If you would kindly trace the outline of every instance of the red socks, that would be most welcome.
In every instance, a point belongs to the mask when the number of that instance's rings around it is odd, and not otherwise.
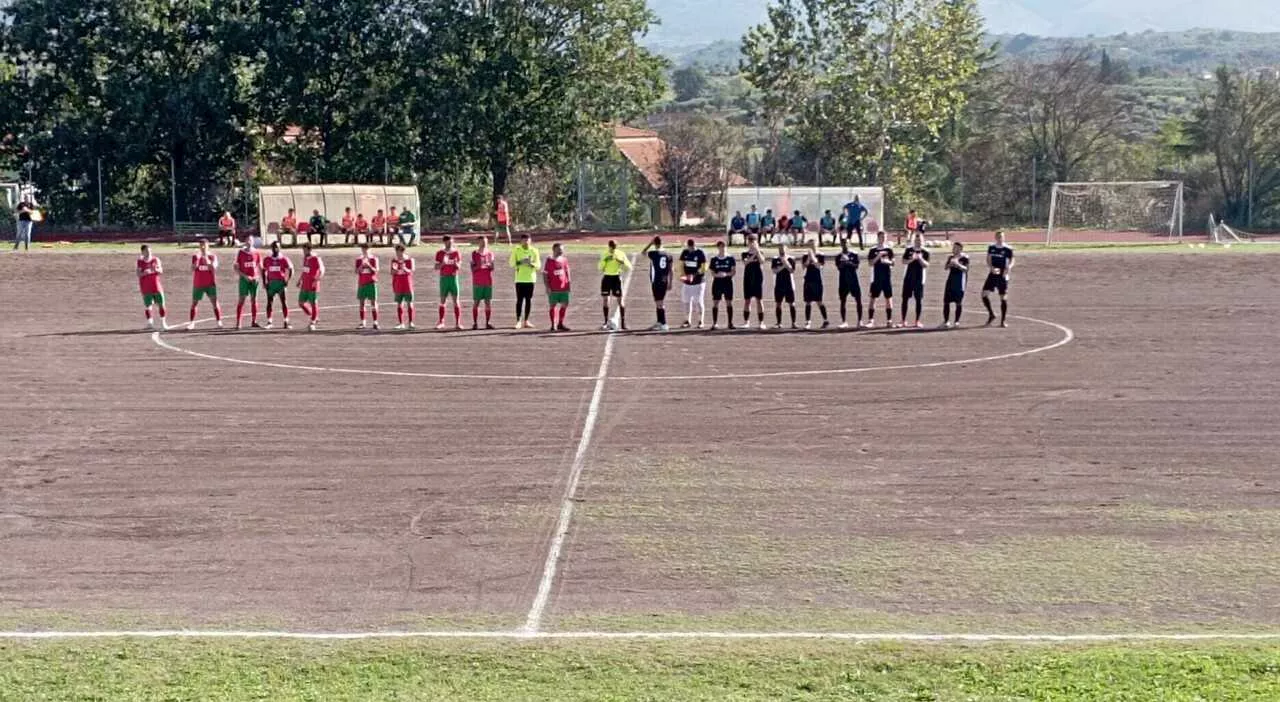
[[[438,324],[443,325],[445,319],[446,309],[445,304],[441,303],[438,307]]]
[[[453,309],[455,322],[455,327],[461,327],[461,307],[455,302]]]
[[[408,308],[408,315],[409,323],[411,324],[415,323],[416,311],[414,306],[410,305]]]
[[[479,313],[479,304],[473,306],[472,316],[473,320],[473,325],[478,325]]]
[[[397,317],[399,325],[404,323],[404,309],[402,305],[397,305]]]

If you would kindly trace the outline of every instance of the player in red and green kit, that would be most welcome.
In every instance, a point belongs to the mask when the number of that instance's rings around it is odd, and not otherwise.
[[[258,316],[258,304],[257,295],[262,266],[262,260],[261,253],[255,249],[252,235],[245,237],[245,245],[236,253],[235,268],[239,276],[239,292],[236,313],[236,329],[240,329],[243,309],[246,300],[250,300],[251,316],[251,327],[260,328],[257,320]]]
[[[141,248],[141,254],[136,263],[136,268],[140,291],[143,301],[147,329],[155,329],[155,321],[152,315],[152,306],[156,307],[160,317],[161,329],[169,329],[166,314],[165,301],[161,279],[162,267],[160,260],[152,255],[149,245],[143,244]]]
[[[278,297],[283,318],[283,325],[286,330],[290,328],[289,312],[286,299],[288,284],[292,278],[294,270],[292,262],[285,256],[281,254],[281,246],[278,241],[271,244],[271,254],[263,261],[263,280],[266,291],[267,303],[266,311],[267,317],[266,329],[271,329],[273,325],[273,303]]]
[[[544,261],[543,271],[550,309],[551,331],[571,331],[565,324],[565,320],[570,299],[570,289],[571,285],[569,260],[564,256],[562,244],[553,244],[551,256]]]
[[[199,242],[199,252],[192,256],[191,269],[193,274],[192,293],[188,330],[193,330],[196,324],[195,320],[198,304],[203,298],[208,297],[213,307],[218,329],[223,327],[222,312],[217,296],[216,273],[219,264],[217,255],[208,250],[208,240],[201,238]]]
[[[458,276],[462,258],[461,252],[454,247],[452,237],[446,234],[443,238],[443,248],[436,253],[435,268],[439,273],[439,315],[436,330],[444,329],[447,302],[452,298],[455,325],[455,329],[461,329],[460,321],[461,311],[459,300],[460,289]]]
[[[359,329],[366,329],[366,307],[371,308],[373,330],[379,330],[379,316],[377,296],[378,259],[369,252],[370,244],[366,242],[360,245],[361,254],[356,261],[355,268],[358,276],[357,287],[357,294],[360,322]]]
[[[408,324],[407,329],[411,330],[415,329],[414,283],[414,274],[415,268],[413,259],[406,255],[406,246],[402,243],[398,243],[395,247],[395,255],[392,259],[390,265],[392,274],[393,292],[397,311],[398,323],[395,330],[406,330],[405,318],[407,309]]]
[[[493,289],[493,272],[495,268],[495,255],[489,248],[487,237],[481,236],[479,241],[478,248],[471,254],[472,287],[473,293],[473,330],[479,329],[479,309],[482,302],[484,304],[485,314],[485,327],[488,331],[495,328],[491,325]]]
[[[319,283],[325,272],[325,268],[322,259],[318,256],[314,255],[312,245],[308,243],[303,246],[302,272],[299,282],[299,308],[311,318],[307,330],[315,332],[318,322],[318,308],[317,304]]]

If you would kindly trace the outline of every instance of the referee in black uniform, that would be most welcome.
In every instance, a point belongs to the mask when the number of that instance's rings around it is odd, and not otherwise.
[[[713,302],[712,311],[712,322],[711,329],[716,330],[718,325],[720,302],[724,301],[726,305],[726,317],[728,329],[735,329],[733,313],[734,277],[736,270],[736,259],[726,253],[726,244],[723,240],[716,243],[716,254],[710,258],[709,267],[712,274],[712,286],[711,293]]]

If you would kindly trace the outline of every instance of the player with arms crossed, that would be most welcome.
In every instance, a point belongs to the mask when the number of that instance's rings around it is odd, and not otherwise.
[[[838,276],[838,288],[840,303],[841,329],[848,328],[847,315],[847,301],[850,296],[854,298],[856,309],[856,316],[855,327],[860,329],[863,325],[863,311],[862,300],[858,275],[859,257],[855,251],[850,250],[848,237],[841,240],[841,250],[836,256],[835,260]]]
[[[704,252],[696,246],[695,240],[691,238],[686,241],[686,245],[679,255],[682,268],[682,286],[681,298],[687,316],[682,326],[686,328],[692,327],[694,311],[698,313],[697,328],[702,329],[705,324],[705,276],[707,269],[707,258]]]
[[[136,269],[140,292],[142,297],[147,329],[155,329],[155,321],[152,314],[152,307],[156,306],[160,319],[160,329],[168,329],[165,301],[161,278],[162,274],[162,265],[159,259],[153,256],[149,245],[143,244],[140,250],[140,255],[136,263]]]
[[[193,274],[192,293],[188,330],[194,330],[196,323],[195,319],[199,302],[207,296],[212,305],[218,329],[223,327],[221,306],[218,301],[216,282],[216,272],[219,264],[217,255],[208,250],[209,243],[207,239],[201,238],[198,245],[200,250],[192,256],[191,269]]]
[[[435,267],[439,274],[439,296],[438,321],[436,329],[444,329],[447,303],[452,299],[455,328],[461,330],[461,309],[459,299],[460,292],[459,275],[462,258],[461,250],[455,249],[451,235],[444,235],[443,240],[443,248],[436,253]]]
[[[655,237],[640,253],[649,257],[651,290],[656,308],[656,323],[651,327],[651,331],[665,331],[669,329],[666,318],[665,297],[672,284],[673,278],[673,257],[662,248],[662,241],[660,237]]]
[[[308,330],[315,331],[318,324],[318,293],[320,281],[325,273],[325,267],[320,257],[313,254],[313,246],[308,243],[303,245],[302,273],[299,282],[299,307],[310,319]]]
[[[967,285],[967,278],[969,267],[969,258],[964,252],[964,243],[956,241],[953,245],[951,254],[948,258],[945,265],[948,274],[945,286],[943,305],[943,328],[950,329],[959,326],[962,312],[963,301]],[[951,307],[954,303],[955,309],[954,324],[951,320]]]
[[[803,285],[803,297],[805,305],[805,329],[812,329],[812,306],[816,304],[822,318],[821,328],[825,329],[830,326],[828,313],[824,300],[824,285],[822,275],[822,271],[826,261],[826,257],[818,251],[817,242],[810,241],[809,246],[801,261],[804,272]]]
[[[251,327],[260,328],[258,321],[259,310],[257,297],[262,266],[262,255],[254,246],[253,235],[245,237],[245,244],[237,253],[235,264],[235,268],[239,276],[239,292],[236,313],[236,329],[240,329],[243,309],[246,300],[250,300],[251,320]]]
[[[996,319],[989,297],[992,291],[999,293],[1001,310],[1000,317],[1000,327],[1007,327],[1007,312],[1008,308],[1007,297],[1010,273],[1014,263],[1014,250],[1006,245],[1004,231],[997,231],[995,235],[995,242],[987,248],[987,260],[990,270],[982,290],[982,299],[988,313],[987,325],[994,323]]]
[[[402,243],[397,243],[395,247],[395,254],[390,263],[394,301],[396,305],[398,323],[395,329],[399,331],[416,329],[416,311],[414,299],[414,279],[415,265],[413,259],[406,254],[406,246]]]
[[[619,326],[621,330],[626,330],[625,313],[625,305],[623,299],[623,293],[622,272],[631,270],[632,265],[628,257],[618,250],[616,241],[610,240],[607,245],[607,249],[601,257],[598,268],[602,275],[600,289],[603,316],[604,320],[601,329],[607,331],[615,331],[610,312],[610,298],[616,299],[619,318]]]
[[[292,263],[286,256],[282,255],[280,241],[271,243],[271,254],[263,262],[263,284],[266,290],[267,304],[266,312],[267,316],[266,328],[270,330],[273,326],[273,303],[278,297],[283,318],[283,328],[290,328],[289,312],[286,299],[288,285],[293,276],[294,270]]]
[[[563,252],[563,247],[559,242],[552,245],[551,256],[546,259],[543,266],[544,280],[548,297],[551,326],[550,331],[555,332],[566,332],[571,330],[566,326],[565,321],[570,300],[571,281],[570,276],[570,265],[568,259]]]
[[[355,270],[357,274],[357,297],[360,321],[358,329],[366,329],[366,309],[371,310],[372,326],[374,330],[379,330],[379,316],[377,283],[379,266],[378,259],[370,253],[370,244],[366,242],[360,245],[360,255],[355,262]]]
[[[778,255],[771,260],[771,268],[775,275],[774,292],[776,326],[781,328],[783,318],[782,307],[783,301],[789,305],[791,325],[791,329],[798,329],[796,315],[794,282],[793,275],[796,263],[795,259],[789,256],[785,244],[779,244],[777,248]]]
[[[911,244],[904,250],[902,258],[906,265],[903,282],[901,317],[902,323],[905,327],[908,313],[908,303],[913,299],[915,306],[915,328],[923,328],[922,309],[926,276],[929,264],[930,254],[923,246],[923,234],[917,233],[912,236]]]
[[[709,262],[708,267],[712,275],[712,284],[711,293],[713,301],[711,330],[717,330],[721,300],[726,303],[726,317],[728,330],[736,329],[733,316],[734,278],[736,270],[736,259],[726,253],[726,242],[718,241],[716,245],[716,255],[712,256]]]
[[[767,329],[763,307],[764,272],[763,268],[765,257],[759,247],[757,235],[753,234],[748,236],[747,249],[741,256],[744,272],[743,290],[744,294],[744,328],[750,329],[750,322],[753,299],[755,304],[759,328],[763,330]]]
[[[891,247],[887,245],[885,232],[881,231],[877,233],[877,245],[869,250],[867,255],[868,263],[872,269],[872,281],[870,287],[870,299],[866,326],[871,329],[874,325],[875,305],[877,298],[881,297],[885,300],[886,320],[886,326],[894,328],[893,309],[892,268],[894,264],[894,253]]]
[[[495,255],[489,247],[488,237],[481,236],[476,250],[472,252],[471,259],[472,286],[473,296],[473,330],[479,329],[479,310],[482,302],[484,306],[485,326],[487,330],[495,329],[492,325],[493,274],[495,267]]]

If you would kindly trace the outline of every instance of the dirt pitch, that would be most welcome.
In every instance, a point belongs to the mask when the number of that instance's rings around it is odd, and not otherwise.
[[[1010,329],[983,329],[976,270],[962,331],[600,334],[593,257],[574,254],[577,287],[567,335],[510,331],[512,292],[500,284],[494,332],[357,333],[348,251],[333,251],[320,332],[197,332],[143,333],[130,254],[34,254],[0,256],[0,350],[9,365],[0,400],[0,629],[229,628],[337,631],[521,628],[544,591],[540,630],[925,631],[1275,631],[1280,624],[1280,479],[1276,477],[1280,375],[1273,364],[1280,321],[1280,258],[1248,254],[1026,253],[1015,273]],[[170,316],[185,320],[189,286],[184,255],[167,253]],[[633,328],[653,321],[643,265],[628,294]],[[434,323],[433,284],[423,280],[420,327]],[[939,322],[940,275],[928,290],[927,323]],[[550,580],[545,567],[553,545],[564,546]],[[537,296],[534,320],[545,326],[545,300]],[[572,501],[563,498],[573,476],[581,477]]]

